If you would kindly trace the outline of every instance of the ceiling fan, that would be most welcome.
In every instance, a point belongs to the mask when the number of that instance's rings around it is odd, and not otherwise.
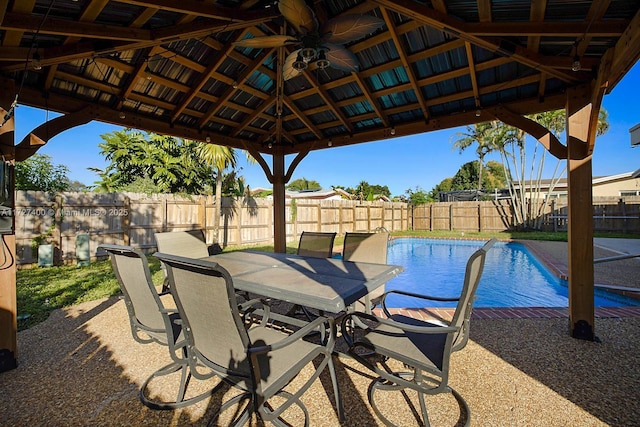
[[[291,45],[300,47],[287,56],[284,63],[283,74],[284,81],[290,79],[298,75],[312,63],[320,69],[331,67],[350,72],[358,71],[358,64],[356,56],[342,45],[360,39],[376,31],[384,25],[385,21],[372,15],[362,14],[342,15],[331,19],[320,25],[312,9],[308,7],[304,0],[279,0],[278,9],[285,19],[296,31],[296,35],[280,35],[264,36],[246,39],[235,42],[234,46],[253,48],[270,48]]]

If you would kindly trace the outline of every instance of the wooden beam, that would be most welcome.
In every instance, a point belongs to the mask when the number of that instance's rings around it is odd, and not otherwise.
[[[15,218],[13,214],[15,210],[15,201],[13,196],[2,202],[2,213],[8,213],[10,217],[5,216],[2,220],[4,225],[10,225],[10,230],[4,230],[0,235],[0,244],[5,252],[5,256],[0,261],[0,372],[16,368],[18,355],[17,334],[17,328],[16,259]],[[4,167],[14,165],[14,130],[0,132],[0,150],[4,157],[0,159]],[[0,110],[9,111],[14,101],[15,83],[11,80],[0,79]],[[15,190],[13,185],[15,174],[13,167],[9,167],[9,183],[8,194],[15,195]],[[9,130],[11,125],[7,122],[2,125],[7,125]]]
[[[285,172],[285,154],[276,152],[272,155],[273,161],[273,203],[274,243],[274,252],[286,253],[286,221]]]
[[[408,0],[372,0],[376,3],[389,9],[456,37],[469,42],[490,51],[509,56],[514,60],[534,69],[539,70],[568,83],[576,83],[576,77],[545,65],[544,59],[538,54],[520,46],[509,43],[504,39],[497,39],[484,38],[465,32],[464,23],[435,10]],[[504,41],[510,46],[507,52],[502,45]]]
[[[591,36],[602,37],[617,37],[621,35],[629,22],[625,20],[598,21],[590,23],[586,20],[579,22],[531,22],[489,23],[483,22],[463,23],[458,27],[466,33],[476,36],[506,37],[521,36],[569,37],[573,36],[577,37],[581,37],[588,32]]]
[[[178,1],[172,0],[155,0],[151,1],[133,0],[118,0],[119,2],[128,4],[150,8],[156,8],[167,11],[189,15],[192,15],[235,22],[254,19],[258,13],[269,13],[266,9],[258,12],[254,11],[247,11],[242,8],[232,7],[224,7],[208,4],[200,0],[182,0]]]
[[[614,48],[614,53],[612,63],[607,77],[608,83],[608,91],[610,92],[613,88],[640,58],[640,11],[639,9],[634,18],[616,44]]]
[[[429,118],[429,112],[421,89],[417,83],[417,77],[411,65],[403,48],[403,44],[400,39],[400,37],[393,23],[393,20],[385,8],[381,7],[382,14],[387,26],[389,32],[394,43],[397,47],[397,51],[405,71],[408,76],[410,85],[418,102],[420,105],[425,120]]]
[[[568,261],[569,277],[569,324],[571,337],[594,341],[594,268],[592,182],[592,157],[589,151],[589,130],[593,107],[590,102],[590,96],[584,88],[572,88],[567,93],[567,122],[568,160],[568,243],[569,257]]]
[[[41,52],[43,66],[47,66],[65,63],[70,61],[114,53],[147,48],[181,40],[198,39],[220,31],[231,31],[260,24],[273,18],[273,15],[265,14],[249,22],[208,21],[204,20],[174,26],[164,29],[152,31],[150,40],[130,42],[103,40],[97,45],[92,41],[83,41],[73,44],[44,48]],[[21,71],[24,67],[24,58],[15,61],[19,63],[0,66],[1,71]]]
[[[148,30],[139,29],[128,27],[118,27],[92,23],[88,22],[77,22],[50,17],[43,21],[41,16],[36,15],[10,12],[6,14],[4,19],[0,24],[0,29],[26,32],[38,28],[40,33],[45,34],[63,35],[69,37],[86,37],[98,39],[131,41],[134,42],[142,42],[151,40],[153,34]]]
[[[33,130],[16,146],[16,161],[21,161],[25,160],[34,154],[52,138],[60,133],[77,126],[85,124],[91,121],[91,117],[87,114],[87,110],[83,109],[77,112],[57,117],[44,123]]]
[[[487,112],[491,114],[498,119],[505,123],[518,128],[526,132],[535,138],[555,157],[559,159],[567,159],[567,147],[562,144],[553,133],[538,123],[524,116],[515,113],[504,107],[490,108]]]

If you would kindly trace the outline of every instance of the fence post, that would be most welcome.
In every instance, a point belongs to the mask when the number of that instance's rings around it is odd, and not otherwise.
[[[392,202],[391,207],[391,224],[390,231],[393,231],[395,228],[395,213],[396,207],[395,203]]]
[[[121,224],[123,235],[123,244],[129,247],[131,240],[130,232],[131,212],[131,204],[129,196],[125,196],[123,202],[123,206],[124,210],[123,211],[124,215],[123,215],[121,220]]]
[[[244,210],[242,202],[235,199],[233,199],[234,206],[237,206],[236,227],[236,246],[244,243],[242,240],[241,226],[243,222],[243,216]]]
[[[54,227],[52,235],[52,239],[54,243],[54,252],[53,257],[54,265],[63,265],[62,246],[62,233],[61,226],[62,228],[63,215],[62,208],[63,206],[62,197],[59,193],[55,195],[53,209],[54,214],[53,219],[53,223]]]
[[[626,214],[626,208],[625,199],[620,197],[619,202],[621,215],[623,218],[623,234],[627,234],[628,232],[628,222]]]
[[[432,203],[433,204],[429,204],[429,230],[432,231],[434,230],[434,214],[433,209],[434,211],[434,204]]]
[[[483,222],[482,207],[481,203],[478,203],[478,226],[479,232],[482,232],[483,230]]]
[[[553,231],[556,232],[558,231],[558,220],[556,212],[556,200],[552,198],[551,203],[551,215],[553,223]]]
[[[383,227],[385,226],[386,210],[386,202],[382,202],[382,207],[381,205],[382,210],[381,217],[381,226]]]
[[[453,224],[454,216],[454,212],[453,203],[451,203],[449,207],[449,231],[453,231],[454,229]]]
[[[162,223],[161,227],[162,227],[161,231],[163,232],[167,231],[168,217],[168,207],[167,198],[163,196],[162,201]]]
[[[206,239],[207,234],[206,225],[206,200],[207,196],[205,195],[199,195],[198,198],[199,205],[198,210],[198,222],[199,226],[203,231],[205,235],[205,241]]]

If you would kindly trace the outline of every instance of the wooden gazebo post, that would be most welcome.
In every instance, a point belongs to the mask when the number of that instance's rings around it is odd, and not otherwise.
[[[594,341],[594,273],[592,175],[592,149],[594,145],[601,98],[597,96],[592,100],[589,88],[573,88],[568,91],[566,108],[567,122],[566,126],[568,155],[567,165],[568,175],[568,249],[569,285],[569,323],[571,337]]]
[[[16,287],[16,252],[14,219],[15,205],[14,197],[9,197],[8,201],[3,201],[3,213],[12,213],[8,223],[4,217],[3,224],[11,224],[11,232],[3,231],[0,235],[0,250],[4,251],[5,255],[0,261],[0,312],[0,372],[15,368],[17,364],[17,310]],[[0,80],[0,105],[2,113],[0,117],[0,123],[4,123],[0,130],[0,151],[6,159],[0,158],[0,161],[8,160],[13,164],[15,155],[14,138],[14,119],[10,117],[5,117],[11,106],[15,92],[15,85],[13,80]],[[13,185],[15,173],[11,167],[9,174],[9,186],[8,190],[11,195],[15,193]]]
[[[285,171],[285,158],[284,154],[278,153],[273,155],[273,202],[274,224],[274,252],[286,253],[286,207],[285,186],[286,182]]]

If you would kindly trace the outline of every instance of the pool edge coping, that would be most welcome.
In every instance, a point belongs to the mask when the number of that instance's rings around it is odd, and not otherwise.
[[[508,308],[473,308],[471,319],[539,319],[568,318],[568,308],[564,307],[516,307]],[[392,314],[399,314],[418,319],[424,320],[436,318],[450,319],[455,310],[454,308],[391,308],[387,310]],[[630,307],[595,307],[595,318],[627,318],[640,317],[640,307],[634,306]],[[374,314],[381,315],[383,311],[379,308],[375,308]]]

